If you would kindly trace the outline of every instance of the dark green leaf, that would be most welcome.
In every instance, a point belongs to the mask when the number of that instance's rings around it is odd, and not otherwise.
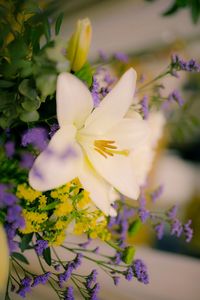
[[[51,37],[51,27],[48,19],[46,18],[44,21],[44,32],[47,42],[49,42]]]
[[[38,97],[37,98],[33,100],[29,98],[27,98],[25,97],[22,103],[22,107],[28,112],[31,112],[37,110],[40,106],[41,103]]]
[[[55,34],[58,35],[60,31],[61,26],[64,15],[64,13],[60,13],[60,14],[57,19],[55,25]]]
[[[163,16],[167,16],[171,15],[175,13],[179,10],[179,6],[177,5],[176,0],[163,14]]]
[[[50,266],[51,266],[51,251],[49,247],[47,248],[43,251],[43,257],[46,263]]]
[[[32,85],[32,84],[31,80],[27,79],[24,79],[20,84],[18,88],[20,93],[24,96],[34,101],[34,99],[35,101],[37,97],[37,93],[36,91]]]
[[[196,24],[197,23],[200,16],[200,1],[198,0],[192,0],[190,1],[191,13],[192,19],[194,24]]]
[[[32,240],[33,234],[34,233],[29,233],[31,234],[26,234],[23,236],[19,245],[22,252],[24,252],[29,246],[30,241]]]
[[[30,264],[29,263],[26,257],[20,253],[16,252],[13,252],[12,255],[13,257],[22,262],[26,264]]]
[[[7,88],[12,87],[15,83],[11,81],[1,80],[0,81],[0,88]]]

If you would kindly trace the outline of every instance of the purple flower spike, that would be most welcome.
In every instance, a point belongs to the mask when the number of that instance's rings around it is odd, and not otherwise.
[[[15,152],[15,143],[12,141],[8,141],[7,143],[6,141],[5,148],[6,154],[8,158],[12,158]]]
[[[69,286],[64,294],[64,300],[74,300],[75,298],[74,299],[74,294],[73,287],[71,286]]]
[[[44,250],[48,248],[48,242],[44,240],[37,240],[35,248],[35,250],[37,254],[37,255],[41,256],[42,255]]]
[[[32,145],[38,149],[38,150],[43,151],[46,147],[48,143],[48,136],[47,132],[45,128],[41,128],[37,127],[39,128],[32,128],[26,131],[22,136],[22,146],[26,147],[27,146],[31,144]]]
[[[143,282],[141,283],[148,284],[149,282],[149,277],[147,272],[147,268],[145,264],[144,264],[142,260],[138,259],[136,259],[133,264],[133,266],[134,274],[138,281]]]
[[[128,59],[129,60],[127,55],[121,52],[118,52],[114,54],[115,59],[116,59],[121,62],[126,63],[128,63]]]
[[[149,111],[148,101],[148,97],[146,96],[145,95],[141,101],[142,110],[143,114],[145,120],[148,119]]]
[[[192,223],[191,219],[190,221],[189,219],[187,223],[183,225],[183,229],[186,237],[186,241],[188,244],[191,240],[193,236],[193,229],[190,227]]]
[[[161,240],[164,234],[164,223],[162,222],[160,223],[156,225],[155,224],[154,230],[155,228],[156,234],[158,239]]]

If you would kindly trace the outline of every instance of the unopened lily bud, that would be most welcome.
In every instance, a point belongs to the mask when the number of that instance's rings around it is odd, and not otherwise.
[[[9,252],[6,235],[2,225],[0,225],[0,260],[1,264],[0,273],[0,291],[2,291],[5,289],[8,277],[9,267]]]
[[[67,51],[67,57],[71,63],[71,70],[76,71],[80,70],[85,63],[87,58],[90,46],[92,31],[92,29],[90,21],[87,17],[86,19],[80,20],[77,23],[76,29],[71,38],[69,42],[68,48]]]

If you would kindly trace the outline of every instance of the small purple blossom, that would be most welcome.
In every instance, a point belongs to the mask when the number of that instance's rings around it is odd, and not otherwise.
[[[87,289],[91,289],[93,284],[97,283],[96,282],[98,273],[96,269],[95,269],[93,270],[92,270],[91,274],[87,277],[86,281],[86,285]]]
[[[143,261],[139,259],[136,259],[133,264],[133,267],[134,275],[137,279],[139,281],[145,284],[148,284],[149,282],[149,277],[147,272],[147,268]]]
[[[120,277],[118,276],[113,276],[114,285],[116,286],[119,285],[120,279]]]
[[[165,230],[164,223],[162,222],[156,225],[155,226],[154,228],[158,239],[161,240],[164,234],[164,228]]]
[[[74,269],[76,269],[80,266],[82,262],[83,254],[82,253],[78,253],[76,257],[73,261],[72,264]]]
[[[101,49],[98,51],[100,59],[103,61],[107,61],[108,59],[108,55]]]
[[[97,79],[94,75],[93,80],[93,82],[91,92],[93,100],[94,106],[95,107],[97,107],[100,103],[100,98],[99,91],[100,87]]]
[[[143,191],[142,191],[139,198],[139,206],[138,213],[140,218],[143,224],[144,223],[145,223],[148,218],[150,217],[150,213],[146,208],[146,199]]]
[[[187,223],[183,225],[183,230],[186,237],[186,241],[188,244],[191,240],[193,236],[193,229],[191,228],[192,220],[188,220],[188,221]]]
[[[42,151],[46,148],[48,141],[48,135],[46,129],[41,127],[42,128],[38,127],[39,128],[32,128],[27,130],[22,136],[22,146],[26,147],[31,144],[32,145],[38,149],[38,150]]]
[[[41,256],[42,255],[44,250],[48,248],[48,242],[45,240],[37,240],[35,247],[35,252],[36,250],[37,255]]]
[[[90,298],[88,299],[93,300],[98,300],[98,293],[100,289],[100,287],[99,283],[96,283],[94,287],[92,287],[94,288],[90,290]]]
[[[196,60],[192,59],[191,59],[188,61],[183,60],[178,54],[173,54],[171,57],[171,68],[173,72],[175,70],[179,71],[183,70],[181,71],[196,72],[200,72],[200,65]]]
[[[121,52],[117,52],[114,54],[114,58],[121,62],[126,63],[128,63],[128,59],[129,60],[127,55]]]
[[[163,188],[164,190],[163,185],[161,185],[151,194],[151,198],[153,202],[154,204],[158,198],[159,199],[163,193]]]
[[[148,119],[149,112],[148,97],[146,96],[145,95],[141,101],[141,105],[143,114],[145,120]]]
[[[167,215],[170,220],[174,220],[177,216],[177,212],[178,208],[177,205],[174,205],[167,213]]]
[[[5,143],[5,151],[8,158],[12,158],[15,152],[15,143],[13,141],[9,141]]]
[[[64,294],[64,300],[74,300],[75,298],[74,299],[74,294],[73,287],[71,286],[69,286]]]
[[[29,170],[32,166],[35,158],[34,155],[28,152],[24,152],[23,154],[22,152],[20,164],[21,168],[24,168]]]
[[[25,298],[27,293],[31,291],[31,285],[32,279],[29,277],[25,277],[21,282],[21,286],[17,292],[22,298]]]
[[[33,282],[31,286],[34,287],[40,284],[44,285],[46,284],[48,280],[51,275],[51,272],[47,272],[43,274],[35,277]]]
[[[74,269],[74,267],[72,263],[71,262],[69,263],[68,264],[66,268],[66,271],[63,273],[58,275],[59,285],[62,289],[63,285],[63,283],[67,281],[70,277]]]
[[[174,101],[178,103],[179,106],[183,106],[184,102],[184,101],[180,94],[178,90],[174,90],[173,92],[169,94],[168,99],[169,103],[170,102]]]
[[[128,267],[125,273],[125,278],[127,281],[131,281],[133,279],[133,275],[134,276],[132,267]]]
[[[174,219],[171,225],[171,235],[177,235],[175,236],[180,237],[183,231],[183,227],[181,223],[178,219]]]

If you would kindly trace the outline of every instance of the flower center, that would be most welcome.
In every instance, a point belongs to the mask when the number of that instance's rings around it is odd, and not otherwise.
[[[117,154],[127,156],[129,155],[129,150],[123,149],[125,150],[117,150],[117,146],[115,145],[115,141],[109,140],[95,140],[94,143],[94,150],[95,150],[100,154],[106,158],[109,156],[114,156],[114,154]]]

